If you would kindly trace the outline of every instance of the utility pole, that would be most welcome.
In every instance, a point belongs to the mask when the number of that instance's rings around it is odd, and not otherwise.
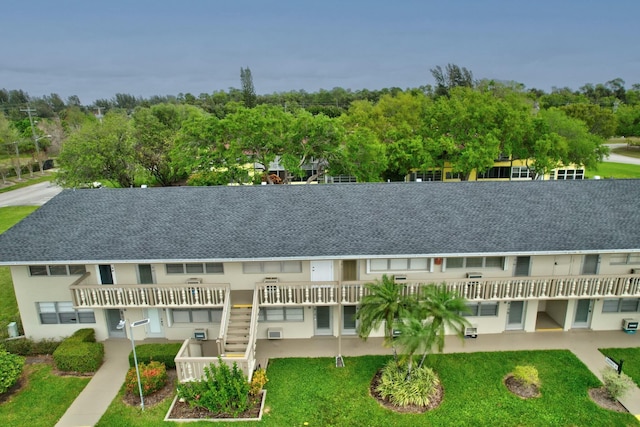
[[[12,143],[14,144],[15,148],[17,163],[16,173],[18,181],[21,181],[21,172],[20,155],[19,153],[18,142],[16,141]]]
[[[98,106],[97,109],[98,109],[98,113],[95,115],[98,119],[100,123],[102,123],[103,115],[101,112],[102,107]]]
[[[32,129],[32,134],[36,151],[36,156],[39,167],[40,173],[41,175],[44,174],[42,162],[40,155],[40,151],[39,147],[38,138],[36,134],[34,126],[32,113],[37,111],[29,106],[25,109],[20,109],[20,111],[27,113],[30,121],[31,131]]]

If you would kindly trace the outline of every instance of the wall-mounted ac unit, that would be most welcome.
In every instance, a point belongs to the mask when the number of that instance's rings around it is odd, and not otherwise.
[[[191,285],[195,285],[203,283],[201,278],[190,278],[186,280],[186,284]]]
[[[268,328],[267,331],[267,338],[271,340],[282,339],[283,337],[283,332],[282,328]]]
[[[405,281],[407,280],[407,276],[405,275],[393,275],[394,281]]]
[[[206,341],[208,338],[207,330],[203,328],[199,328],[194,330],[194,339],[201,341]]]
[[[467,278],[482,278],[482,273],[479,273],[476,272],[472,273],[467,273]]]
[[[279,280],[278,277],[265,277],[263,281],[263,283],[278,283]]]
[[[623,330],[628,331],[634,331],[638,329],[639,322],[638,319],[623,319]]]
[[[478,330],[477,325],[471,325],[467,327],[465,327],[464,336],[467,338],[477,338],[478,333],[477,330]]]
[[[631,274],[640,274],[640,268],[634,268],[632,269],[631,270]]]

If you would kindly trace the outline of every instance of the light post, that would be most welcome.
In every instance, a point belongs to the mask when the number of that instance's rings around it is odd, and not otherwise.
[[[134,357],[134,361],[136,372],[139,391],[140,398],[141,402],[141,410],[144,411],[144,402],[142,388],[138,363],[133,334],[133,328],[145,325],[149,323],[150,319],[146,318],[146,319],[139,320],[129,324],[129,333]],[[117,329],[123,329],[127,323],[126,319],[121,320],[117,326]]]

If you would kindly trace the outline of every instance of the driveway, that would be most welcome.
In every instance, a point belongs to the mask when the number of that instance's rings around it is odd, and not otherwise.
[[[36,206],[41,206],[60,192],[62,191],[62,188],[50,182],[43,182],[37,184],[3,193],[0,193],[0,207],[15,206],[23,206],[27,205]]]
[[[609,162],[623,163],[630,164],[640,165],[640,158],[635,158],[613,153],[606,157],[604,161]],[[614,148],[625,147],[628,145],[623,143],[619,143],[617,144],[606,144],[612,151]]]

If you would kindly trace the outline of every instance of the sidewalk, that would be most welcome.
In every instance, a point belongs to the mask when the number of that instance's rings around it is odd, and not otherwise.
[[[93,426],[98,422],[119,391],[123,383],[129,367],[128,356],[131,351],[131,342],[127,339],[110,339],[104,342],[105,352],[105,361],[85,388],[75,400],[58,422],[55,427],[70,427]]]
[[[600,348],[633,347],[640,347],[640,334],[634,335],[618,331],[595,332],[586,331],[524,333],[520,332],[480,335],[475,339],[461,340],[453,336],[446,336],[445,353],[534,350],[566,349],[572,351],[599,379],[602,368],[606,367],[605,357],[596,349]],[[122,386],[128,367],[128,355],[131,350],[130,341],[126,339],[110,339],[105,342],[105,362],[55,426],[58,427],[76,427],[93,426],[98,422]],[[382,338],[370,338],[366,342],[354,336],[342,337],[340,345],[336,337],[318,337],[310,339],[272,340],[257,340],[257,362],[264,367],[269,359],[284,357],[336,357],[339,344],[341,353],[344,357],[378,354],[390,354],[390,350],[382,345]],[[628,411],[640,420],[640,389],[636,386],[621,401]]]

